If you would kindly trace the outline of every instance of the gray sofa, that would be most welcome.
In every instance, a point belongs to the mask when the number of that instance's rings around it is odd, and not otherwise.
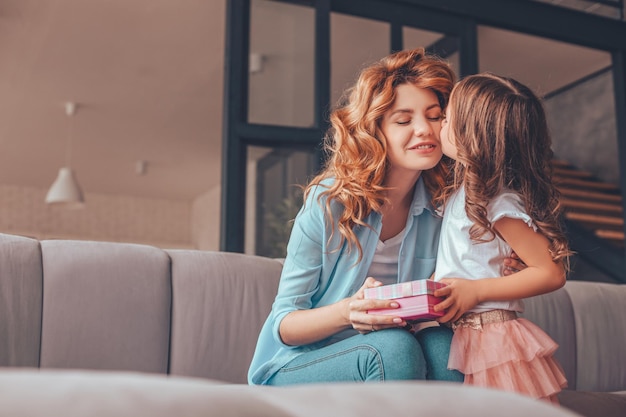
[[[195,410],[204,410],[203,415],[246,415],[299,416],[311,415],[364,416],[387,414],[433,415],[496,416],[505,412],[510,416],[521,415],[572,416],[571,410],[585,416],[626,416],[626,286],[575,281],[553,293],[527,300],[525,316],[543,327],[560,345],[557,356],[565,370],[571,388],[559,396],[564,407],[559,408],[510,393],[446,383],[417,381],[379,384],[325,384],[278,388],[246,385],[246,375],[259,331],[269,311],[277,288],[282,265],[278,260],[234,253],[160,249],[144,245],[86,241],[42,240],[0,234],[0,414],[13,416],[50,415],[196,415]]]

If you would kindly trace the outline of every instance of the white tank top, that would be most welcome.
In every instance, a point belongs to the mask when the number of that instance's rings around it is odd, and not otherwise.
[[[384,242],[378,241],[375,253],[372,262],[368,271],[368,275],[375,278],[383,283],[383,285],[398,283],[398,264],[399,252],[405,231],[404,229],[395,236],[388,239]]]

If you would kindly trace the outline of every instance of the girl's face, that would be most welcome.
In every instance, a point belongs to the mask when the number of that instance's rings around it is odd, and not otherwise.
[[[441,122],[443,113],[436,95],[431,90],[418,88],[410,84],[402,84],[396,87],[396,98],[394,104],[384,115],[381,124],[381,129],[387,141],[387,158],[392,169],[398,170],[408,170],[419,173],[423,170],[431,169],[439,162],[442,156],[440,137]]]
[[[457,148],[455,144],[455,140],[450,131],[450,124],[453,120],[454,115],[452,109],[452,107],[448,104],[445,117],[442,121],[441,128],[441,141],[443,153],[447,156],[455,160],[457,159]]]

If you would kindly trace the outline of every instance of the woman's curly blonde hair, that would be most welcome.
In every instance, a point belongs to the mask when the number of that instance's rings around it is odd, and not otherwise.
[[[448,63],[439,57],[426,53],[422,47],[412,50],[400,51],[383,58],[362,70],[355,85],[345,93],[345,102],[333,110],[330,116],[331,126],[324,140],[324,150],[328,158],[323,171],[310,182],[305,191],[305,199],[313,187],[319,185],[326,187],[319,197],[326,197],[326,211],[332,219],[330,205],[333,200],[341,204],[343,211],[339,219],[334,219],[341,237],[339,247],[347,241],[349,249],[356,246],[361,260],[362,249],[353,230],[356,225],[365,225],[364,220],[372,211],[380,211],[385,201],[385,190],[384,181],[388,167],[386,140],[381,130],[381,121],[384,115],[392,106],[396,97],[396,87],[403,84],[410,84],[422,89],[429,89],[435,93],[443,110],[446,106],[456,77]],[[432,193],[444,186],[446,169],[441,163],[432,169],[422,173],[427,189]],[[333,185],[321,185],[322,180],[334,177]]]

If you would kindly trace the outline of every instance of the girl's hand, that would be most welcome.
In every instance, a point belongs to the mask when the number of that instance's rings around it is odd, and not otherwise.
[[[364,299],[364,289],[381,286],[383,284],[371,277],[368,277],[361,288],[351,297],[347,299],[347,315],[352,327],[362,334],[371,333],[369,332],[390,328],[403,327],[407,325],[406,321],[398,317],[385,315],[367,314],[368,310],[387,308],[398,308],[399,304],[392,300]]]
[[[476,281],[457,278],[445,278],[440,281],[447,286],[437,290],[433,293],[437,297],[444,297],[445,299],[434,307],[434,311],[446,311],[444,315],[436,320],[441,323],[453,322],[459,319],[467,311],[477,305],[480,301]]]

